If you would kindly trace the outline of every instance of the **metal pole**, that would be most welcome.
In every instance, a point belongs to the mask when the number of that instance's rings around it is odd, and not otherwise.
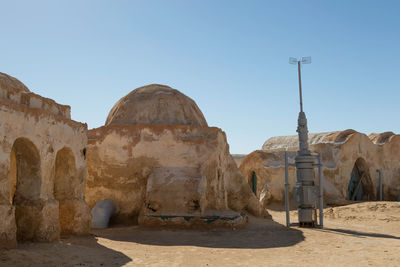
[[[322,229],[323,225],[323,185],[322,166],[322,158],[320,152],[318,155],[318,167],[319,185],[319,216],[320,226]]]
[[[301,63],[302,62],[298,61],[298,71],[299,83],[299,87],[300,103],[300,111],[303,112],[303,108],[302,93],[301,77]]]
[[[382,201],[383,197],[383,188],[382,181],[383,183],[382,178],[382,172],[379,168],[377,171],[379,176],[379,200]]]
[[[285,200],[286,218],[286,226],[289,227],[290,227],[290,222],[289,205],[289,189],[288,172],[288,158],[287,151],[284,152],[285,164]]]

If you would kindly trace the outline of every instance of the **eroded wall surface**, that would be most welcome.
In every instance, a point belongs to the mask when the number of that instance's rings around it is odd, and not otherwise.
[[[354,166],[358,164],[365,176],[365,186],[364,190],[366,194],[365,198],[372,200],[377,200],[379,196],[379,176],[376,169],[382,170],[383,182],[383,200],[397,200],[400,195],[400,136],[392,134],[388,139],[386,133],[382,134],[382,138],[378,138],[374,135],[368,136],[364,134],[349,130],[330,134],[315,136],[315,140],[311,139],[310,151],[322,154],[324,184],[324,199],[328,202],[349,199],[349,182]],[[296,179],[295,169],[294,165],[297,147],[291,145],[285,148],[284,143],[277,138],[265,146],[269,149],[255,151],[248,155],[242,162],[239,168],[250,184],[253,171],[257,178],[257,197],[264,206],[271,202],[284,202],[284,149],[288,150],[289,162],[289,173],[290,193],[292,197]]]
[[[19,91],[0,83],[0,219],[0,247],[15,247],[17,240],[48,241],[59,239],[60,233],[88,233],[90,224],[90,215],[88,207],[84,200],[86,170],[85,149],[87,142],[87,125],[70,120],[70,108],[56,103],[52,100],[41,97],[28,91]]]
[[[145,224],[151,223],[148,219],[157,216],[207,216],[229,214],[229,210],[240,211],[246,211],[259,216],[262,212],[259,204],[229,153],[229,149],[224,132],[217,128],[180,125],[148,125],[110,125],[89,131],[89,137],[87,153],[88,167],[86,198],[90,207],[94,206],[97,201],[104,199],[110,199],[116,206],[116,214],[113,220],[117,222],[130,224],[138,222]]]

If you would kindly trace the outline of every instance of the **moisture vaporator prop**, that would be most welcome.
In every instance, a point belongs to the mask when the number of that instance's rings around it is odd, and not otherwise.
[[[303,110],[303,108],[301,78],[301,64],[311,64],[311,57],[303,57],[299,60],[294,58],[289,58],[289,63],[293,64],[297,64],[298,68],[299,87],[300,105],[300,111],[298,119],[298,125],[297,130],[299,138],[299,150],[295,159],[296,171],[296,185],[294,189],[294,199],[298,208],[298,219],[300,226],[308,226],[312,227],[316,226],[316,208],[317,192],[315,184],[315,175],[314,171],[315,163],[315,158],[308,149],[308,131],[306,115]]]
[[[308,149],[308,137],[307,122],[305,113],[301,111],[299,115],[298,124],[299,146],[300,148],[295,159],[296,171],[296,186],[294,192],[294,198],[298,208],[298,218],[300,226],[316,226],[316,208],[317,192],[315,184],[315,174],[314,170],[315,158]]]

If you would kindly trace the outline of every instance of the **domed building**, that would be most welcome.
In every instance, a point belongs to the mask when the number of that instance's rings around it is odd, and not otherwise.
[[[2,137],[0,143],[0,247],[15,247],[19,241],[50,241],[57,240],[61,234],[84,234],[90,231],[90,211],[84,199],[86,170],[86,163],[84,153],[87,141],[87,125],[71,120],[69,106],[59,104],[52,100],[33,93],[20,80],[0,72],[0,133]]]
[[[308,142],[310,151],[321,155],[324,193],[324,203],[330,204],[341,203],[348,201],[372,201],[379,200],[381,191],[383,200],[390,201],[397,201],[400,197],[400,136],[392,132],[376,133],[368,135],[349,129],[342,131],[309,134]],[[284,136],[272,137],[265,142],[260,150],[256,150],[245,157],[240,164],[239,169],[248,181],[262,205],[265,206],[273,202],[284,202],[285,187],[284,182],[285,165],[284,152],[287,150],[289,166],[289,189],[291,198],[296,184],[296,171],[294,164],[298,149],[298,135]],[[380,174],[382,179],[382,187],[380,191]]]
[[[246,181],[237,168],[231,156],[224,132],[215,127],[209,127],[202,113],[194,101],[177,90],[164,85],[152,84],[134,90],[117,102],[111,110],[104,126],[88,131],[87,161],[88,159],[86,199],[91,208],[99,201],[106,199],[112,201],[117,210],[111,220],[116,223],[131,224],[192,226],[197,225],[214,227],[220,225],[228,226],[245,224],[245,216],[240,213],[246,211],[256,215],[262,215],[262,210]]]
[[[107,118],[105,125],[151,124],[168,124],[187,125],[207,127],[207,123],[202,113],[194,101],[180,92],[165,85],[152,84],[150,85],[138,88],[119,100],[111,110]]]

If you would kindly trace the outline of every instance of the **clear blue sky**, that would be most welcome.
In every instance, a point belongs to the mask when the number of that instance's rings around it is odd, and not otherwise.
[[[144,1],[5,1],[1,0],[0,71],[19,78],[34,92],[71,106],[73,119],[88,123],[89,129],[103,125],[109,111],[116,101],[137,87],[152,83],[166,84],[181,91],[196,101],[210,125],[222,128],[227,134],[232,153],[248,153],[259,148],[268,137],[295,134],[298,111],[298,89],[296,67],[288,64],[288,56],[312,56],[313,64],[303,66],[304,107],[309,121],[310,133],[352,128],[365,133],[389,131],[400,132],[400,1],[299,1],[224,1],[220,0]]]

